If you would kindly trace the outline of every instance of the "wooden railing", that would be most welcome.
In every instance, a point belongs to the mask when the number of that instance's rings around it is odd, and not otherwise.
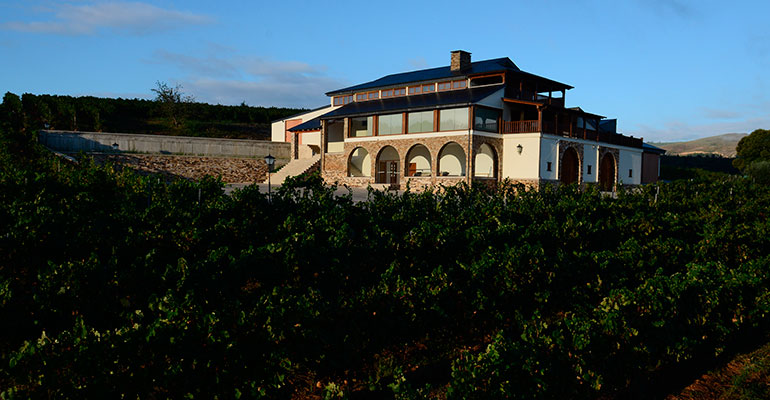
[[[505,134],[518,133],[526,133],[541,132],[541,126],[543,133],[553,134],[561,136],[583,139],[631,147],[642,148],[642,139],[615,133],[598,132],[594,130],[579,128],[573,125],[570,134],[570,124],[560,122],[557,129],[556,124],[552,121],[525,120],[523,121],[502,121],[502,128],[501,133]]]
[[[523,133],[540,132],[540,124],[538,120],[525,120],[523,121],[502,121],[502,133]]]

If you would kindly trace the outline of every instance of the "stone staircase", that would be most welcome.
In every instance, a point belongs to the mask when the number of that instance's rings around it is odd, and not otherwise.
[[[287,177],[300,175],[305,172],[318,163],[320,163],[320,154],[316,154],[310,158],[304,159],[298,159],[292,160],[278,171],[271,174],[270,180],[273,185],[281,185]],[[267,178],[263,183],[268,183]]]

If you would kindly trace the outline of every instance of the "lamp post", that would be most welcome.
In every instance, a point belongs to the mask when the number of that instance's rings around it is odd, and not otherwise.
[[[268,197],[270,203],[271,201],[271,174],[273,166],[275,162],[275,158],[269,154],[264,158],[268,168]]]

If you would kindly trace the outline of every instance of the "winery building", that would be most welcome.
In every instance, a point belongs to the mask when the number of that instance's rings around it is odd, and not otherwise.
[[[643,143],[642,139],[617,133],[616,120],[566,105],[566,93],[572,86],[520,70],[508,57],[472,62],[470,52],[452,51],[449,66],[389,75],[372,81],[328,92],[331,104],[307,113],[273,123],[273,140],[291,142],[293,159],[318,165],[325,180],[356,186],[383,184],[399,188],[460,183],[492,183],[507,179],[537,187],[549,183],[599,184],[604,190],[613,190],[618,184],[633,185],[658,181],[660,149]]]

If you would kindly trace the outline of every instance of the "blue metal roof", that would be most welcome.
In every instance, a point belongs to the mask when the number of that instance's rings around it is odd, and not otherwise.
[[[653,145],[644,142],[642,147],[644,152],[663,154],[667,151],[666,150]]]
[[[503,84],[487,86],[458,90],[452,90],[416,95],[402,96],[377,100],[363,101],[356,101],[328,113],[319,118],[324,120],[350,116],[369,115],[393,112],[415,111],[473,104],[504,88]]]
[[[326,93],[327,97],[343,93],[348,93],[370,89],[403,85],[408,83],[417,82],[464,77],[479,74],[505,71],[509,71],[517,73],[546,81],[557,86],[561,86],[567,89],[571,89],[571,86],[532,74],[522,71],[508,58],[502,58],[472,62],[469,68],[461,71],[451,71],[450,66],[441,67],[408,72],[388,75],[373,81],[332,91]]]

